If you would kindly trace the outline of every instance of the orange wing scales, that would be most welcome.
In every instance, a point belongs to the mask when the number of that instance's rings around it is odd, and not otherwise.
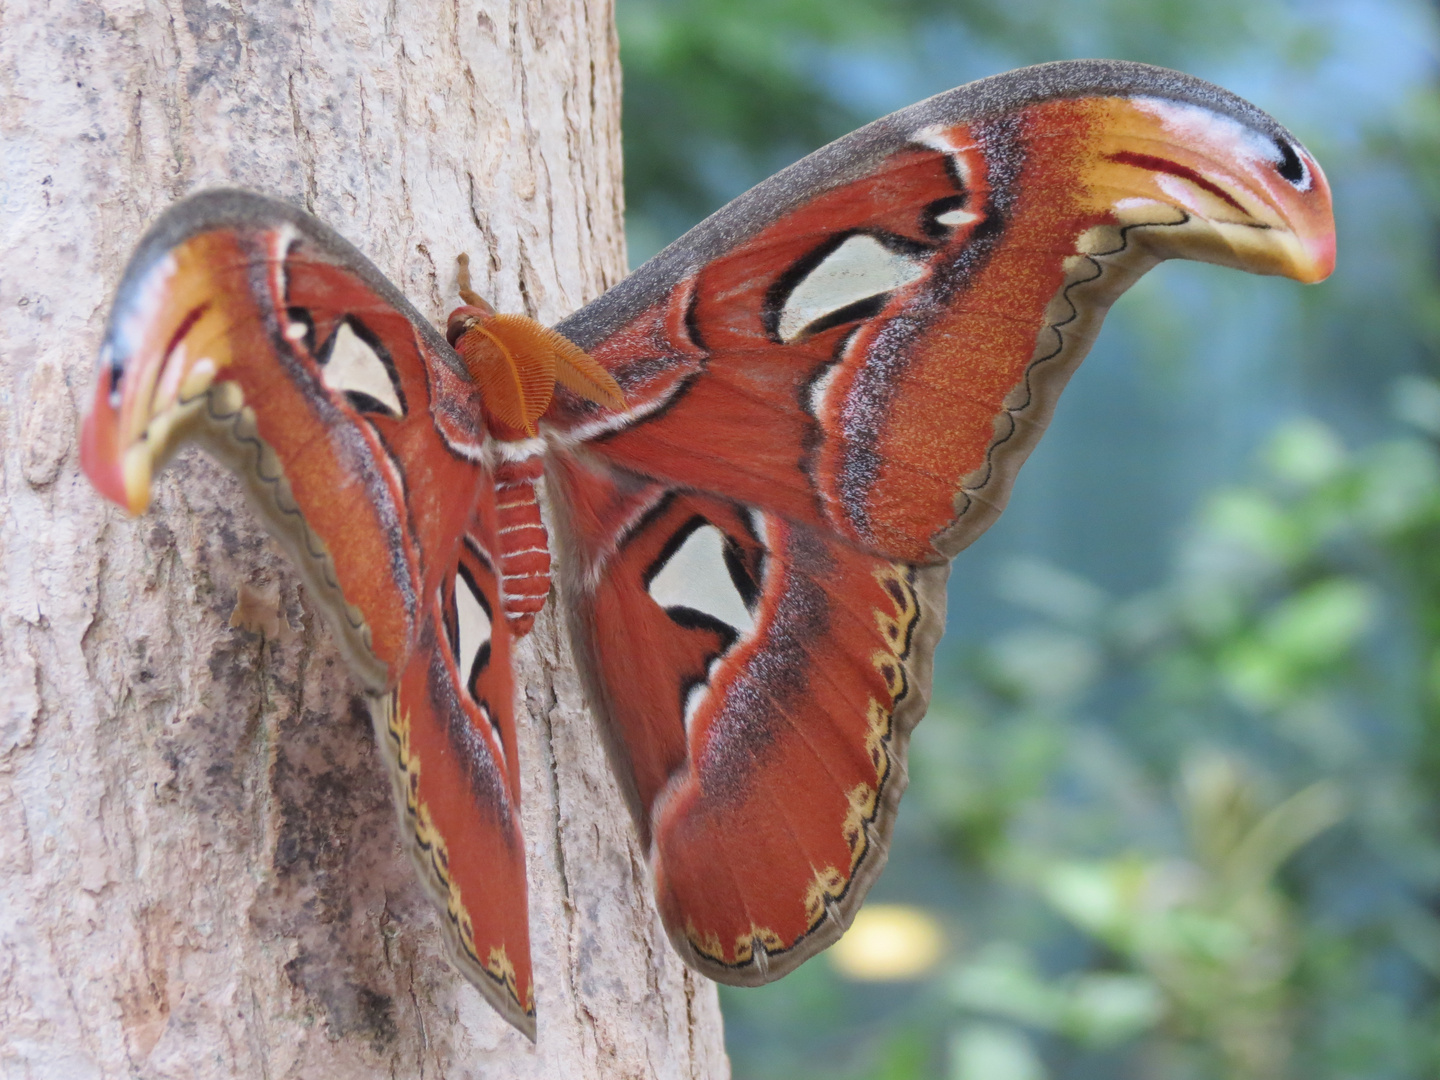
[[[686,937],[697,952],[724,968],[740,968],[756,963],[757,954],[763,951],[767,968],[817,930],[828,918],[837,917],[837,905],[845,899],[857,872],[871,851],[871,836],[894,765],[890,748],[894,710],[909,690],[904,668],[911,632],[920,613],[907,569],[891,565],[877,568],[873,576],[882,588],[875,615],[883,647],[872,653],[871,662],[884,681],[885,693],[869,697],[865,709],[857,711],[856,720],[864,723],[864,744],[873,770],[833,801],[832,818],[813,823],[833,856],[843,850],[834,840],[841,840],[846,858],[816,866],[813,862],[797,867],[793,881],[777,883],[779,895],[797,897],[800,902],[778,928],[751,923],[746,927],[696,926],[695,904],[677,903],[686,910]],[[806,792],[813,794],[820,785],[805,785]],[[860,722],[853,724],[858,737]]]
[[[485,613],[500,610],[498,580],[483,552],[497,549],[493,478],[482,457],[486,438],[476,386],[446,344],[348,245],[294,209],[243,193],[217,191],[180,204],[154,227],[164,246],[142,245],[119,293],[105,348],[106,366],[85,434],[85,467],[104,489],[141,506],[150,474],[185,437],[196,437],[241,475],[271,528],[287,544],[370,693],[378,740],[389,760],[406,844],[439,907],[455,961],[510,1021],[533,1036],[534,1015],[507,624]],[[456,582],[468,590],[461,619]],[[462,670],[457,648],[469,648]]]
[[[454,610],[454,596],[438,595],[423,641],[394,695],[376,704],[377,737],[389,748],[400,806],[412,837],[412,851],[440,909],[456,961],[511,1021],[534,1036],[535,1010],[528,937],[524,848],[519,819],[519,782],[511,704],[513,697],[507,637],[499,627],[490,640],[489,654],[467,678],[451,643],[445,642],[446,609]],[[477,555],[468,549],[462,559],[467,574],[453,589],[478,582],[491,609],[498,609],[497,581]]]
[[[753,966],[763,950],[763,977],[787,962],[786,955],[835,914],[872,850],[872,833],[894,766],[891,749],[893,715],[909,690],[905,671],[908,631],[895,643],[884,634],[881,623],[914,625],[919,609],[905,569],[890,565],[868,575],[876,586],[856,598],[875,615],[868,634],[859,618],[835,618],[848,625],[827,627],[823,652],[811,651],[810,664],[826,664],[827,677],[812,677],[792,695],[766,703],[768,716],[757,716],[754,707],[715,716],[707,730],[692,732],[692,774],[672,784],[656,815],[655,869],[659,902],[670,926],[683,925],[692,947],[714,963],[733,970]],[[874,558],[834,548],[809,578],[807,562],[792,563],[790,573],[804,578],[787,589],[791,598],[838,579],[854,585],[857,562],[875,564]],[[731,865],[764,865],[764,874],[749,874],[736,903],[718,903],[704,852],[723,836]],[[767,727],[766,754],[737,760],[717,751],[751,724]],[[747,706],[747,696],[720,676],[712,683],[716,699]],[[753,671],[765,671],[776,657],[756,649],[746,665]],[[897,605],[893,584],[904,600]],[[844,928],[833,918],[834,934]]]
[[[836,937],[848,920],[841,908],[856,881],[878,874],[886,828],[879,818],[898,798],[895,716],[914,697],[909,658],[922,609],[911,568],[872,556],[774,516],[749,514],[723,500],[645,487],[617,473],[599,474],[578,458],[557,458],[549,480],[556,491],[573,628],[626,626],[625,633],[585,633],[585,671],[596,681],[591,693],[628,721],[616,733],[621,774],[633,778],[644,832],[651,845],[657,900],[673,939],[708,974],[734,982],[760,982],[799,962],[812,935]],[[653,594],[687,539],[710,527],[725,537],[727,572],[740,593],[754,591],[748,612],[754,627],[740,631],[694,608],[659,606]],[[624,506],[627,489],[638,493],[618,547],[608,550],[573,519],[599,497],[599,506]],[[742,866],[746,873],[731,877],[724,868]]]
[[[1041,102],[989,121],[928,126],[858,179],[830,187],[671,286],[668,293],[589,350],[618,377],[633,406],[655,402],[665,422],[636,423],[592,445],[597,456],[629,470],[697,490],[714,491],[836,534],[868,550],[913,563],[939,563],[988,525],[1006,498],[1009,479],[1042,431],[1057,391],[1082,356],[1108,303],[1156,259],[1175,255],[1237,261],[1239,240],[1226,233],[1227,254],[1211,236],[1219,226],[1169,196],[1179,164],[1158,176],[1129,165],[1116,147],[1170,140],[1176,157],[1206,152],[1175,145],[1164,115],[1111,96]],[[1273,184],[1247,197],[1249,242],[1280,232],[1269,223],[1276,200],[1299,226],[1313,213],[1294,192],[1276,194]],[[1302,242],[1283,264],[1267,249],[1250,257],[1257,269],[1303,277],[1319,273]],[[876,281],[874,295],[845,304],[857,269]],[[1112,250],[1094,251],[1101,233],[1121,239]],[[1313,195],[1328,206],[1317,172]],[[561,422],[584,429],[582,418],[564,415]],[[644,363],[646,355],[670,357],[669,364]]]

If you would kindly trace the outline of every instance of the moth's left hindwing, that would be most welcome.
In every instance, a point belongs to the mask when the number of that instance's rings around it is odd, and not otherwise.
[[[429,599],[420,638],[396,687],[371,701],[377,736],[390,762],[397,804],[411,851],[442,914],[453,959],[510,1022],[534,1038],[535,1006],[528,942],[528,910],[514,722],[510,630],[501,613],[500,583],[495,567],[496,536],[493,488],[486,485],[475,517],[458,550],[451,571]]]
[[[629,787],[643,836],[651,851],[657,902],[676,949],[701,972],[730,983],[758,984],[780,976],[840,935],[855,904],[885,864],[889,822],[906,784],[905,755],[909,732],[927,708],[933,650],[943,628],[947,565],[919,567],[872,555],[806,525],[726,500],[651,483],[559,451],[547,476],[561,523],[572,631],[593,698],[606,716],[622,718],[611,750]]]
[[[186,200],[161,217],[138,249],[118,291],[102,353],[100,386],[82,440],[82,464],[101,490],[136,513],[146,505],[151,475],[182,440],[193,437],[240,476],[262,515],[290,553],[371,698],[379,742],[391,765],[404,835],[442,914],[455,961],[507,1019],[533,1037],[535,1025],[509,653],[510,633],[499,611],[494,481],[481,456],[486,436],[473,382],[443,339],[354,248],[301,212],[249,193],[220,190]]]

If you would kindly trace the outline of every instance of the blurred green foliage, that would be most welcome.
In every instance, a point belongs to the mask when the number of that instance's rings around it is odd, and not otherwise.
[[[915,756],[916,788],[955,856],[1048,910],[1058,923],[1032,937],[979,948],[947,976],[947,992],[962,1014],[1004,1019],[1090,1050],[1128,1042],[1137,1056],[1134,1075],[1165,1077],[1432,1076],[1440,1069],[1433,982],[1440,925],[1430,907],[1440,878],[1433,763],[1435,638],[1422,630],[1438,579],[1433,553],[1440,538],[1440,457],[1429,439],[1410,435],[1348,453],[1326,426],[1300,419],[1275,432],[1253,480],[1213,493],[1188,532],[1185,554],[1171,580],[1135,597],[1056,605],[1033,585],[1054,569],[1015,568],[1015,599],[1034,608],[1038,626],[1003,637],[974,656],[973,690],[927,719],[944,733]],[[1126,673],[1142,676],[1122,712],[1097,722],[1080,704],[1106,680]],[[1090,946],[1084,964],[1047,978],[1038,965],[1050,938],[1070,932]],[[1050,653],[1085,654],[1084,666],[1053,663],[1037,678],[1032,641],[1051,635]]]
[[[761,991],[724,991],[728,1041],[737,1077],[995,1080],[1419,1080],[1440,1075],[1440,451],[1440,300],[1433,263],[1440,234],[1440,98],[1435,11],[1419,0],[1215,0],[954,0],[619,0],[632,254],[637,262],[727,199],[832,137],[930,93],[1024,63],[1082,55],[1117,56],[1176,66],[1225,84],[1274,112],[1318,154],[1336,190],[1341,265],[1333,281],[1309,291],[1188,266],[1151,275],[1120,304],[1019,483],[1007,516],[958,561],[932,713],[917,730],[892,862],[875,895],[926,906],[945,919],[954,947],[935,975],[916,984],[846,984],[820,959]]]

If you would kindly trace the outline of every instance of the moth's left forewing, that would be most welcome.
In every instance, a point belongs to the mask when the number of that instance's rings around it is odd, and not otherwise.
[[[1335,253],[1328,189],[1315,161],[1265,114],[1208,84],[1140,65],[1074,64],[1013,73],[924,102],[841,140],[737,200],[563,328],[611,370],[632,401],[630,413],[591,423],[561,407],[551,418],[554,431],[590,438],[595,454],[634,472],[730,497],[830,531],[867,550],[920,564],[950,557],[987,527],[1006,501],[1010,482],[1046,424],[1060,390],[1087,350],[1110,303],[1142,273],[1163,258],[1188,257],[1313,281],[1328,273]]]
[[[117,294],[94,403],[82,439],[82,459],[97,486],[135,513],[146,506],[152,476],[184,440],[194,440],[238,474],[275,535],[284,543],[336,630],[351,664],[373,690],[393,681],[419,631],[421,599],[439,580],[473,509],[483,432],[475,419],[474,394],[444,343],[362,257],[323,227],[288,207],[241,191],[201,194],[170,209],[136,254]]]

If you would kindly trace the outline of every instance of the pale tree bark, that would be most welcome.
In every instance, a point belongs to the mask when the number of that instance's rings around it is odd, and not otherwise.
[[[0,1077],[722,1077],[727,1074],[714,987],[680,967],[652,911],[646,867],[580,696],[555,619],[545,618],[522,653],[521,743],[539,1017],[537,1046],[510,1030],[444,961],[435,917],[405,858],[363,702],[290,568],[244,506],[237,481],[191,451],[157,481],[153,512],[133,522],[103,504],[78,475],[75,434],[110,293],[143,226],[175,198],[200,187],[233,182],[300,202],[353,241],[437,320],[454,301],[455,255],[474,256],[480,289],[501,307],[554,322],[622,275],[617,51],[608,0],[114,0],[0,1],[0,598]]]

